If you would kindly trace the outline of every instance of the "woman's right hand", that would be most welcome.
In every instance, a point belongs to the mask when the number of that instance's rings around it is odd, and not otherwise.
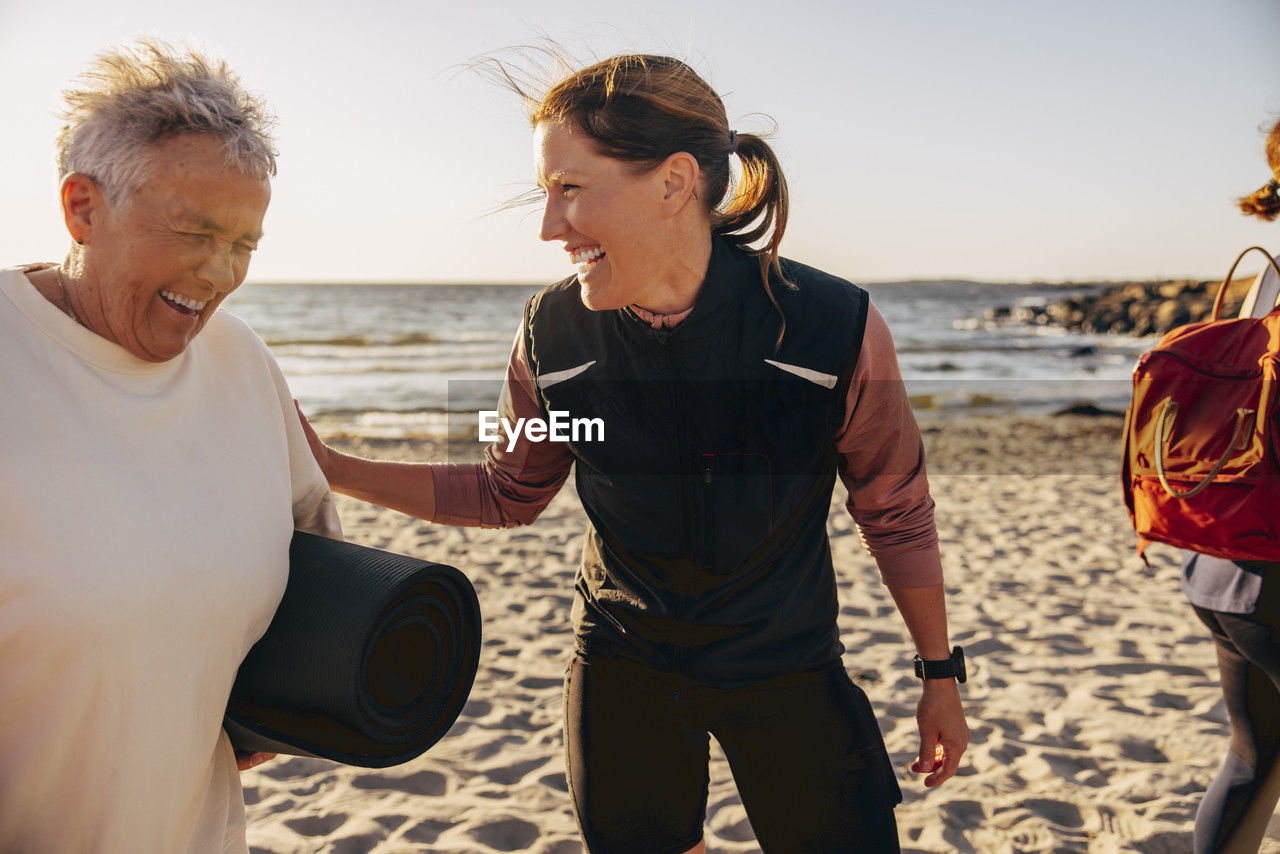
[[[327,481],[331,490],[374,504],[390,508],[427,521],[431,521],[436,517],[434,479],[430,463],[370,460],[354,454],[345,454],[328,446],[320,439],[295,401],[295,407],[302,428],[311,451]]]
[[[295,409],[305,436],[312,453],[332,489],[334,485],[338,460],[340,455],[321,440],[303,413],[297,400],[294,400]]]

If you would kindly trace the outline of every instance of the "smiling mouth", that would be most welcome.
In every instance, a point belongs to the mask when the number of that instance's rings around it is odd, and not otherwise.
[[[577,265],[593,265],[607,254],[598,246],[597,247],[581,248],[574,250],[571,254],[571,262]]]
[[[168,305],[181,313],[191,316],[198,316],[209,301],[198,301],[166,290],[158,292],[161,299]]]

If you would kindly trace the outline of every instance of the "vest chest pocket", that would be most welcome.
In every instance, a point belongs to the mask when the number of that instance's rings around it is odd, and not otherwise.
[[[816,448],[830,442],[835,433],[842,408],[834,392],[799,378],[784,375],[773,379],[765,388],[757,417],[768,426],[769,436],[766,441],[783,441],[791,451],[790,457],[806,457],[804,449]],[[783,465],[788,471],[797,468],[794,462]]]

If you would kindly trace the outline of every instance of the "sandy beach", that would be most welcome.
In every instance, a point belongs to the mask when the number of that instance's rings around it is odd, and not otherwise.
[[[919,691],[905,629],[836,492],[829,526],[836,560],[846,667],[871,698],[900,778],[905,800],[897,811],[904,852],[1187,852],[1196,804],[1226,750],[1228,733],[1211,641],[1179,591],[1177,554],[1156,545],[1148,570],[1134,554],[1134,538],[1119,496],[1119,419],[1062,417],[1035,419],[977,418],[924,425],[943,553],[953,641],[966,646],[971,677],[962,690],[974,739],[958,776],[937,790],[926,790],[907,769],[918,745],[913,714]],[[348,540],[456,565],[474,581],[483,608],[485,641],[478,678],[466,708],[448,736],[423,757],[386,771],[350,768],[315,759],[281,758],[243,775],[251,849],[256,852],[529,852],[567,854],[581,850],[564,781],[560,683],[572,644],[569,611],[585,518],[570,485],[532,527],[498,531],[435,526],[340,496],[340,510]],[[758,851],[725,762],[714,745],[705,839],[711,852]],[[346,447],[369,456],[440,459],[442,450],[428,441],[337,440]],[[1280,819],[1273,819],[1262,852],[1280,852]]]

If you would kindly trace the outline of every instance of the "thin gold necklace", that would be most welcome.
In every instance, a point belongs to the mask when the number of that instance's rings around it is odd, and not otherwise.
[[[79,317],[70,300],[60,265],[56,268],[57,278],[59,283],[62,299],[66,306],[65,311],[73,321],[79,325],[84,326],[84,324]]]

